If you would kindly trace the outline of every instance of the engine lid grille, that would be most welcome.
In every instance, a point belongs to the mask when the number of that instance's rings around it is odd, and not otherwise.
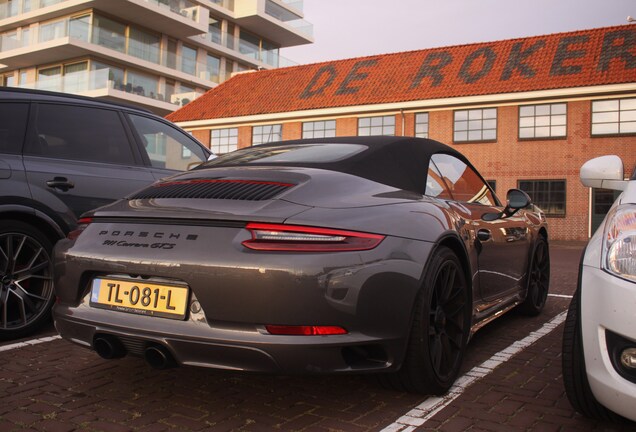
[[[283,192],[296,184],[268,181],[233,179],[190,179],[179,181],[171,181],[155,184],[129,197],[131,199],[218,199],[258,201],[271,199]]]

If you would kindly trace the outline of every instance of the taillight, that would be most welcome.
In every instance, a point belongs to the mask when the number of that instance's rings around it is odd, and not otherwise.
[[[268,332],[273,335],[299,335],[303,336],[326,335],[339,335],[349,333],[344,328],[337,326],[300,326],[278,325],[266,325],[265,327]]]
[[[386,237],[381,235],[349,231],[312,227],[277,224],[255,223],[250,223],[245,227],[252,234],[252,238],[243,242],[243,246],[253,250],[266,251],[322,252],[355,251],[374,249]]]
[[[92,218],[81,218],[78,220],[78,224],[76,228],[76,229],[68,233],[67,238],[71,240],[76,240],[79,236],[93,220]]]

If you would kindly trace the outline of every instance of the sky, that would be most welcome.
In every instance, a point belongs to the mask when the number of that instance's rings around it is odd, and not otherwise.
[[[532,36],[610,26],[627,24],[627,16],[636,17],[636,0],[304,0],[305,19],[313,24],[315,43],[282,49],[280,55],[297,63],[302,64],[387,53]]]

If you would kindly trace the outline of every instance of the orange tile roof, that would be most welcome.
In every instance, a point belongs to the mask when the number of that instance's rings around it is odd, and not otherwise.
[[[306,110],[313,109],[504,93],[636,82],[636,25],[626,25],[516,39],[437,48],[357,58],[247,73],[236,75],[167,117],[176,122]]]

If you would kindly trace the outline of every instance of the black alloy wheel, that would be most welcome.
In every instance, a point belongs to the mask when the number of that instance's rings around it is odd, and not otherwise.
[[[0,229],[0,339],[10,339],[24,336],[40,327],[49,317],[49,312],[54,299],[53,288],[51,254],[52,246],[50,241],[43,234],[26,224],[16,221],[3,221],[3,225]]]
[[[522,313],[531,316],[535,316],[541,313],[546,303],[549,289],[550,279],[550,265],[549,248],[548,244],[544,238],[540,236],[535,243],[528,275],[527,292],[524,302],[519,306]]]
[[[405,360],[400,370],[393,374],[385,374],[380,377],[381,384],[396,390],[439,395],[446,393],[459,374],[470,330],[470,315],[471,309],[468,288],[464,271],[458,258],[448,247],[440,246],[429,261],[424,281],[424,285],[416,301],[410,337]]]

